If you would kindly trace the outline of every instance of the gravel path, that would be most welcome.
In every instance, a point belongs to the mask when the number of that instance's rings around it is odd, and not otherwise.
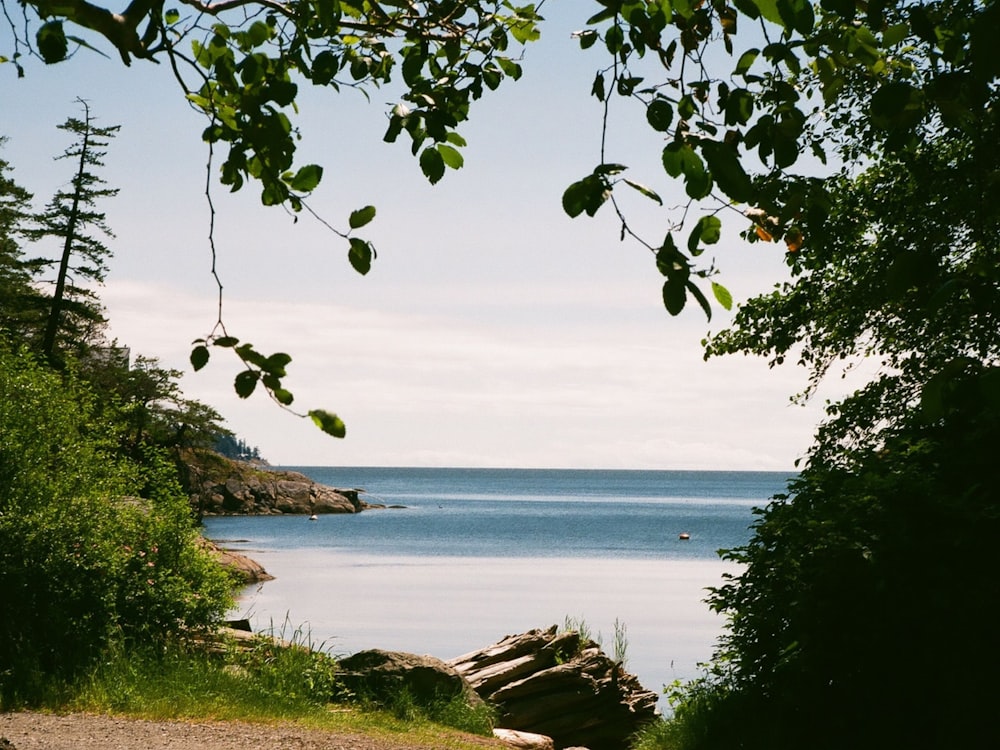
[[[240,722],[170,721],[154,721],[84,714],[56,715],[29,713],[0,714],[0,738],[5,738],[7,742],[0,741],[0,750],[311,750],[428,750],[426,745],[409,745],[375,737],[335,733],[286,725],[273,726]],[[500,748],[498,743],[482,738],[482,747]]]

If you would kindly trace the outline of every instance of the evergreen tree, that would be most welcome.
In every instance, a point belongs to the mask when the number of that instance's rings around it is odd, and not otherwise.
[[[38,330],[42,299],[31,283],[32,277],[17,239],[27,215],[26,210],[32,198],[31,194],[15,182],[9,174],[11,168],[7,161],[0,159],[0,335],[16,342],[27,342],[32,330]],[[6,139],[0,136],[0,146],[4,145]]]
[[[102,166],[108,141],[119,131],[119,126],[101,128],[96,126],[87,102],[79,100],[84,110],[84,119],[69,118],[59,128],[72,134],[76,140],[57,159],[70,159],[76,168],[68,190],[58,190],[41,213],[33,217],[33,225],[23,233],[31,241],[57,240],[62,246],[56,257],[40,257],[30,260],[29,264],[36,276],[48,269],[55,268],[55,278],[43,279],[53,286],[40,346],[42,354],[52,362],[61,362],[66,352],[83,353],[91,345],[106,322],[95,292],[85,284],[103,284],[107,270],[106,262],[111,253],[100,238],[114,235],[106,224],[105,215],[97,207],[99,200],[117,195],[118,190],[106,187],[106,182],[93,171]]]

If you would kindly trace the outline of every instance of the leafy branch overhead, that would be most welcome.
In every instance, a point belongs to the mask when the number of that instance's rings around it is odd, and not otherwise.
[[[506,80],[520,78],[521,67],[511,49],[538,38],[540,17],[532,4],[517,7],[508,2],[449,2],[301,0],[224,0],[214,3],[197,0],[134,0],[121,12],[84,0],[26,0],[16,11],[1,0],[13,37],[14,51],[0,62],[10,62],[23,77],[25,57],[33,55],[50,64],[65,62],[76,48],[93,46],[72,31],[74,26],[98,33],[127,66],[135,60],[167,63],[188,102],[208,119],[201,136],[221,157],[219,181],[235,192],[251,181],[259,184],[262,205],[283,205],[298,213],[324,177],[322,165],[296,163],[296,148],[300,135],[293,122],[300,87],[306,84],[332,91],[357,90],[367,97],[375,90],[393,86],[401,101],[390,110],[384,140],[390,143],[405,135],[424,175],[434,184],[449,170],[463,167],[465,141],[456,130],[468,117],[471,103]],[[233,350],[245,367],[233,382],[238,395],[246,398],[261,384],[275,401],[287,408],[293,396],[283,385],[285,355],[266,357],[226,335],[220,316],[215,328],[221,332],[196,341],[190,359],[196,370],[206,365],[211,345]],[[348,242],[348,261],[359,274],[368,274],[377,255],[373,243],[353,234],[374,220],[376,207],[366,206],[351,213],[347,232],[325,225]],[[324,412],[310,413],[324,431],[342,437],[343,423]],[[13,22],[19,12],[24,23]]]
[[[700,2],[685,0],[599,0],[600,8],[575,35],[581,48],[602,56],[589,93],[605,106],[599,167],[564,191],[563,206],[568,216],[593,215],[604,205],[612,203],[622,222],[622,236],[631,235],[650,251],[667,277],[663,300],[670,314],[678,314],[690,294],[711,314],[691,278],[714,276],[714,268],[695,268],[692,261],[719,238],[722,217],[740,215],[737,225],[746,241],[784,241],[789,254],[808,251],[815,227],[826,218],[832,200],[823,179],[838,173],[850,174],[879,156],[907,152],[938,132],[975,132],[984,104],[991,100],[1000,65],[992,47],[1000,21],[996,2],[856,2],[852,0],[747,0]],[[624,183],[661,205],[661,195],[639,183],[612,178],[627,167],[606,162],[605,151],[613,146],[607,113],[616,99],[638,106],[645,124],[663,137],[662,171],[681,182],[685,194],[679,214],[667,222],[672,235],[695,208],[702,212],[689,236],[687,252],[679,251],[669,235],[663,243],[635,237],[618,203],[616,187]],[[715,300],[728,309],[732,296],[713,281]]]
[[[365,94],[399,81],[401,102],[391,110],[385,140],[392,141],[405,132],[428,180],[438,182],[445,168],[461,168],[464,142],[455,130],[467,119],[470,103],[508,79],[519,79],[522,68],[508,48],[539,38],[538,17],[533,4],[517,8],[508,2],[469,1],[451,2],[300,0],[225,0],[213,3],[196,0],[134,0],[120,13],[85,0],[29,0],[19,4],[24,24],[10,23],[15,48],[9,58],[22,76],[24,55],[34,54],[51,64],[66,61],[74,47],[91,45],[68,31],[75,25],[100,34],[128,66],[134,59],[168,63],[187,100],[209,119],[202,136],[210,143],[228,146],[221,168],[221,182],[238,191],[249,179],[261,183],[261,202],[300,210],[302,198],[320,183],[322,168],[294,163],[298,133],[291,120],[301,84],[332,90],[355,89]],[[0,0],[11,20],[15,15],[7,0]],[[25,32],[34,23],[34,35]]]

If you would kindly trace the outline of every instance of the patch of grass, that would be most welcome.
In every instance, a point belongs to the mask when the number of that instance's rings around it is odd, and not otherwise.
[[[684,747],[682,730],[673,720],[661,718],[640,729],[633,739],[630,750],[679,750]]]
[[[566,616],[563,625],[561,632],[575,632],[579,634],[581,643],[592,641],[603,649],[603,637],[601,632],[593,633],[589,624],[581,617]],[[611,657],[625,668],[627,663],[627,650],[628,646],[627,627],[625,623],[616,618],[614,625],[614,639]]]
[[[288,722],[319,730],[374,736],[428,747],[461,750],[484,747],[481,735],[491,734],[493,717],[489,707],[469,707],[460,699],[435,701],[422,707],[404,692],[395,704],[385,708],[350,700],[336,678],[336,660],[328,655],[299,646],[281,647],[263,636],[248,650],[234,648],[222,655],[177,645],[165,650],[110,650],[94,669],[71,684],[54,686],[44,707],[53,710],[119,714],[154,720],[200,719],[265,723]]]

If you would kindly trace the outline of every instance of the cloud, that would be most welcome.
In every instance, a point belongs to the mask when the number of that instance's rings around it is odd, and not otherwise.
[[[305,421],[294,419],[263,398],[237,400],[230,385],[238,364],[217,351],[208,369],[184,378],[185,391],[220,408],[234,429],[273,460],[285,464],[523,466],[627,468],[715,468],[788,469],[805,448],[816,414],[786,405],[788,395],[802,386],[793,373],[768,373],[762,362],[740,358],[703,363],[696,331],[701,322],[665,320],[658,310],[647,311],[623,290],[604,289],[597,311],[592,306],[594,295],[579,289],[556,290],[551,299],[498,285],[492,292],[538,302],[512,321],[472,315],[477,295],[456,295],[446,304],[397,299],[389,311],[372,304],[227,298],[225,309],[230,332],[251,339],[261,352],[288,351],[293,356],[288,383],[302,409],[324,406],[340,413],[348,423],[348,439],[333,442]],[[185,369],[190,340],[210,329],[214,301],[170,286],[120,281],[104,291],[114,334],[136,352],[160,357],[166,365]],[[562,317],[546,316],[558,298]],[[616,320],[617,310],[629,324]]]

